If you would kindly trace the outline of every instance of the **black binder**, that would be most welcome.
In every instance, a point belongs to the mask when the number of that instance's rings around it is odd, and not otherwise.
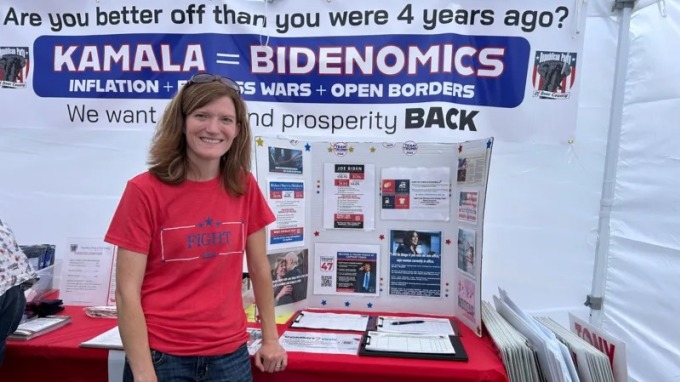
[[[441,360],[468,362],[468,356],[458,336],[448,336],[455,351],[455,354],[429,353],[417,353],[401,352],[385,351],[367,350],[366,345],[370,340],[368,332],[363,334],[359,350],[358,355],[363,356],[393,357],[400,358],[409,358],[422,359]]]

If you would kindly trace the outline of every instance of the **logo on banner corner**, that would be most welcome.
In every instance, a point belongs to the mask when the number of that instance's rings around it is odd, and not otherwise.
[[[576,75],[577,53],[571,52],[536,51],[535,56],[532,76],[533,96],[545,99],[568,99],[575,83]]]
[[[30,69],[29,47],[4,47],[4,46],[0,48],[0,88],[25,88]]]

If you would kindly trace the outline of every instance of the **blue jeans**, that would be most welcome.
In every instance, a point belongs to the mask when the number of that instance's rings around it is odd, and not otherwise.
[[[157,351],[151,350],[152,360],[158,382],[170,381],[202,382],[252,382],[252,376],[250,358],[245,344],[231,354],[215,356],[176,356]],[[126,358],[123,376],[123,382],[133,382],[134,378],[129,364]]]
[[[24,313],[26,304],[25,296],[21,286],[14,286],[5,292],[0,298],[0,367],[3,364],[6,347],[6,340],[9,335],[15,331]]]

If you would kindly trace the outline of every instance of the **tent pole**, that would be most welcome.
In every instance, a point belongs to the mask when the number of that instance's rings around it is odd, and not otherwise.
[[[587,296],[586,305],[590,307],[590,323],[597,326],[601,325],[602,315],[602,307],[605,289],[605,284],[609,252],[610,236],[610,220],[615,192],[623,109],[625,84],[628,63],[629,47],[629,33],[631,16],[635,0],[615,0],[613,10],[621,10],[616,61],[608,134],[607,147],[600,204],[597,241],[591,294]]]

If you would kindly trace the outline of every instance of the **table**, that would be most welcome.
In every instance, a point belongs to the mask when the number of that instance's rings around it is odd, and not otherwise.
[[[374,357],[363,357],[347,355],[331,355],[307,353],[289,353],[288,369],[282,373],[268,374],[254,370],[254,381],[261,382],[353,381],[390,382],[448,381],[507,382],[508,378],[496,349],[488,337],[480,338],[463,325],[459,325],[461,340],[469,356],[469,362],[460,362]],[[8,342],[5,364],[0,370],[0,381],[17,382],[40,382],[56,380],[67,382],[107,382],[109,351],[104,349],[80,348],[79,344],[115,326],[116,320],[86,317],[82,307],[67,306],[63,313],[72,316],[72,323],[55,331],[25,342],[13,341]],[[280,334],[286,330],[286,325],[279,325]]]
[[[0,381],[16,382],[47,381],[71,381],[106,382],[108,378],[108,349],[79,348],[80,343],[114,327],[118,324],[115,319],[91,318],[85,315],[83,307],[67,306],[61,314],[71,315],[72,323],[56,330],[28,341],[8,341],[4,365],[0,369]]]

